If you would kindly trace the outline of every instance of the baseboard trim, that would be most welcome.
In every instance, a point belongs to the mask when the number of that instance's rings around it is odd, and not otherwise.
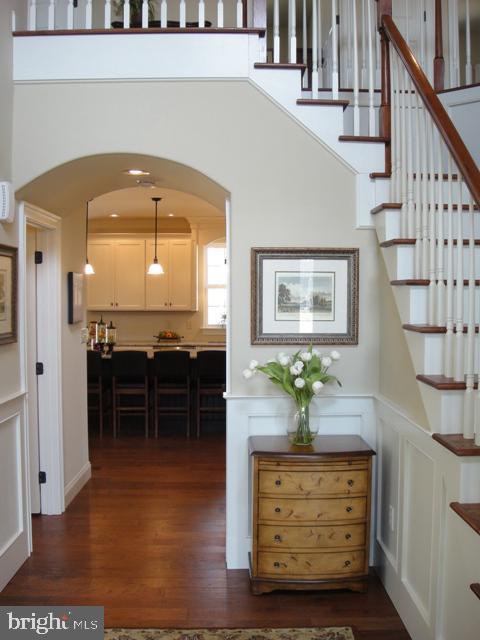
[[[72,479],[65,487],[65,509],[69,505],[76,496],[91,477],[91,465],[89,460],[76,475]]]

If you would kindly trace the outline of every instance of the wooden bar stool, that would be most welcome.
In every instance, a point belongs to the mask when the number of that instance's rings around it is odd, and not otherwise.
[[[113,417],[113,434],[116,439],[121,414],[145,414],[145,437],[149,436],[149,404],[147,358],[146,351],[124,351],[122,352],[114,352],[112,356],[112,373]]]

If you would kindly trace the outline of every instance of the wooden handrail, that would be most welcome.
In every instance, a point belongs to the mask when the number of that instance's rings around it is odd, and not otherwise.
[[[480,206],[480,172],[476,164],[458,132],[418,62],[396,26],[391,16],[383,14],[381,18],[382,29],[385,33],[405,66],[410,77],[432,118],[453,158],[475,202]]]

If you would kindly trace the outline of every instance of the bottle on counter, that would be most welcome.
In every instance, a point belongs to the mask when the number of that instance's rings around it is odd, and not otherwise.
[[[107,344],[111,344],[112,345],[116,344],[117,338],[117,330],[115,326],[113,325],[113,321],[110,321],[110,323],[106,328],[106,336],[105,340]]]
[[[106,325],[104,321],[103,322],[103,317],[102,315],[100,320],[96,325],[96,342],[97,344],[101,344],[105,343],[106,339]]]

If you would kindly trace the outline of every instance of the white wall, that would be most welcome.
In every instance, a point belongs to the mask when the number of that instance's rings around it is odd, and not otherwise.
[[[480,118],[480,86],[475,86],[470,88],[442,93],[438,96],[444,106],[476,163],[480,166],[480,141],[478,133]]]

